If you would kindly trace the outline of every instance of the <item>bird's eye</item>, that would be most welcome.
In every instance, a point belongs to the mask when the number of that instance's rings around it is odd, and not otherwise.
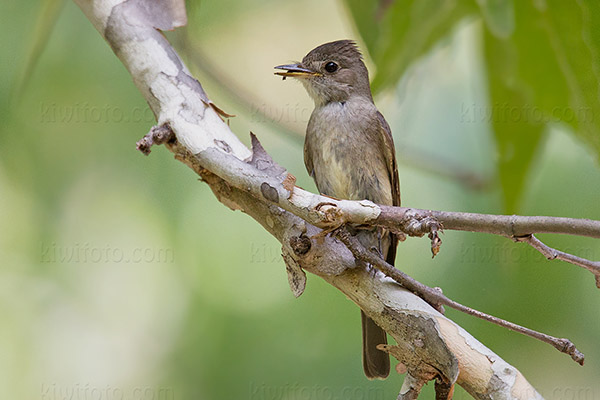
[[[338,70],[338,64],[337,64],[334,62],[328,62],[325,66],[325,70],[330,73],[332,73]]]

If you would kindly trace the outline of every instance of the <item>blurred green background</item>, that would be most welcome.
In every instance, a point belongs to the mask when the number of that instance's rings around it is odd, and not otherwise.
[[[393,399],[403,379],[395,373],[385,381],[367,382],[361,367],[359,313],[355,305],[314,276],[309,276],[306,292],[296,300],[289,289],[278,243],[249,218],[218,203],[206,185],[162,147],[145,158],[134,147],[155,121],[127,72],[79,9],[71,2],[4,0],[0,5],[0,118],[0,398],[10,399]],[[189,27],[167,34],[216,104],[236,115],[230,127],[248,144],[251,129],[274,157],[298,178],[298,185],[314,190],[302,162],[302,136],[313,105],[299,83],[274,78],[272,66],[299,59],[319,43],[353,37],[363,49],[377,95],[376,102],[393,129],[399,159],[403,205],[441,210],[559,216],[600,219],[599,125],[599,6],[590,0],[573,3],[553,1],[335,1],[209,0],[188,3]],[[432,261],[427,239],[410,239],[400,245],[397,266],[429,286],[439,286],[453,299],[528,327],[573,340],[587,358],[583,368],[549,346],[450,310],[446,314],[519,370],[548,399],[600,400],[600,295],[589,272],[562,262],[549,262],[525,245],[482,234],[446,232],[441,253]],[[600,241],[583,238],[541,235],[549,245],[595,260],[600,259]],[[432,385],[427,386],[422,398],[433,397]],[[455,398],[469,397],[459,388]]]

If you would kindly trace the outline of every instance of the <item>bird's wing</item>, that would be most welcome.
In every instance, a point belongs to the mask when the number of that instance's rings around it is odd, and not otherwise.
[[[387,122],[381,113],[377,110],[377,116],[380,123],[380,130],[382,134],[382,153],[384,154],[392,189],[393,206],[400,206],[401,202],[399,178],[392,133],[390,128]]]
[[[309,140],[305,140],[304,147],[304,161],[307,171],[312,178],[315,176],[314,171],[312,156],[311,150],[310,147],[310,142]]]
[[[392,189],[392,196],[393,206],[400,206],[401,202],[399,178],[392,133],[390,128],[387,122],[381,113],[377,110],[377,114],[380,124],[380,129],[382,140],[382,153],[384,154]],[[394,265],[398,240],[398,236],[394,234],[390,234],[391,242],[387,252],[386,261],[392,265]]]
[[[309,140],[310,133],[312,129],[313,122],[313,118],[311,114],[311,117],[308,123],[304,143],[304,160],[305,166],[309,175],[314,179],[315,178],[313,161],[312,158],[312,149],[310,148],[311,140]]]

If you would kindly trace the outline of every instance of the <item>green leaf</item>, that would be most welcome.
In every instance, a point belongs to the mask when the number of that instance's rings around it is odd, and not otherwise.
[[[543,97],[556,85],[564,89],[565,98],[562,103],[553,104],[541,103],[549,114],[552,122],[561,121],[572,126],[577,137],[588,144],[594,151],[597,158],[600,154],[600,29],[600,2],[589,0],[574,3],[553,1],[550,6],[536,8],[538,28],[544,32],[547,41],[553,52],[553,61],[557,67],[550,70],[557,73],[552,76],[548,75],[545,82],[541,82],[533,88]],[[539,69],[546,69],[542,64]]]
[[[356,28],[360,34],[362,39],[366,45],[369,52],[373,57],[374,51],[378,44],[380,27],[379,22],[381,18],[381,14],[385,12],[385,7],[375,1],[347,0],[345,2],[348,9],[356,26]]]
[[[358,29],[377,68],[377,72],[372,83],[372,89],[376,92],[396,84],[409,65],[420,56],[424,54],[449,33],[453,27],[466,16],[473,14],[478,10],[475,3],[469,0],[458,1],[448,0],[428,0],[378,1],[345,0],[347,5]]]
[[[474,105],[472,112],[472,118],[491,122],[498,153],[497,168],[503,196],[504,208],[507,213],[515,213],[523,190],[525,181],[535,153],[541,141],[543,125],[532,117],[531,107],[535,94],[520,77],[519,70],[519,54],[511,44],[498,39],[488,32],[485,36],[485,58],[487,69],[490,100],[489,106],[485,107]]]
[[[516,2],[516,19],[514,33],[505,38],[497,33],[497,29],[488,23],[485,35],[485,59],[489,82],[491,113],[491,120],[499,153],[498,171],[504,195],[505,207],[508,212],[515,212],[533,157],[540,144],[544,127],[548,124],[563,122],[573,127],[575,134],[592,148],[597,155],[600,150],[600,120],[593,117],[600,115],[598,68],[598,53],[600,41],[591,37],[594,31],[591,27],[592,16],[586,2],[581,2],[579,8],[571,4],[557,2],[548,8],[540,2],[523,2]]]
[[[513,1],[511,0],[479,0],[478,3],[481,9],[481,13],[489,30],[497,37],[502,38],[506,38],[511,35],[514,30],[515,24],[515,19]]]
[[[18,76],[16,77],[14,86],[12,90],[14,96],[20,96],[26,86],[31,75],[32,74],[56,24],[61,10],[66,0],[42,0],[36,22],[33,26],[33,31],[29,42],[26,48],[27,50],[24,66]]]

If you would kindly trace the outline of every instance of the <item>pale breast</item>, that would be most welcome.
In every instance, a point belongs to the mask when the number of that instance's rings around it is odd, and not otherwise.
[[[343,103],[330,103],[314,110],[307,130],[306,147],[307,155],[310,159],[316,184],[321,193],[337,198],[354,200],[367,199],[382,204],[392,204],[392,190],[387,166],[381,148],[383,144],[380,124],[375,106],[367,101],[350,101]]]

